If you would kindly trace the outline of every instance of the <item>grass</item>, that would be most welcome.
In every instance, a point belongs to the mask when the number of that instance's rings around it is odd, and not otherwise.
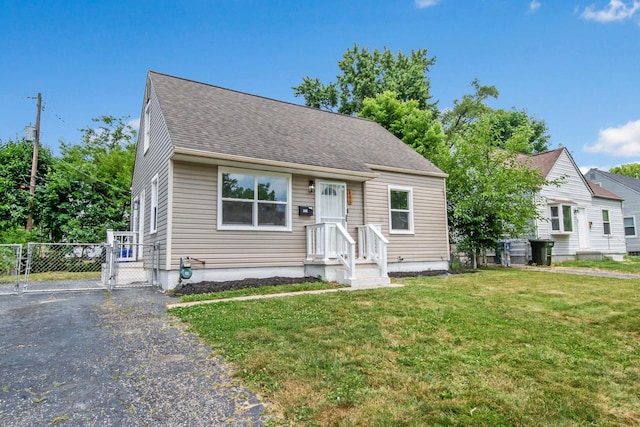
[[[211,300],[224,299],[242,296],[275,294],[289,292],[297,292],[315,290],[334,289],[344,287],[335,283],[325,282],[305,282],[298,284],[282,285],[264,286],[256,288],[249,288],[201,294],[185,295],[180,297],[181,301],[185,302]]]
[[[412,426],[435,425],[521,426],[640,425],[640,300],[637,281],[504,269],[464,275],[403,279],[406,287],[261,300],[224,302],[171,310],[235,366],[236,376],[269,401],[271,410],[279,417],[278,424],[309,426]]]
[[[101,275],[101,272],[71,272],[62,271],[58,272],[31,273],[28,277],[30,282],[43,281],[79,280],[100,279]],[[0,283],[11,283],[15,282],[15,274],[10,276],[0,276]],[[24,275],[20,275],[20,281],[24,280]]]
[[[640,273],[640,257],[633,257],[625,256],[624,260],[621,262],[609,260],[597,261],[579,260],[581,261],[567,261],[560,263],[554,263],[555,266],[568,267],[594,268],[602,270],[617,271],[627,273]]]

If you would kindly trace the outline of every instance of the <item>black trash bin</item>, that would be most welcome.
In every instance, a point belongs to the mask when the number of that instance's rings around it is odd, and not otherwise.
[[[551,265],[552,249],[554,245],[554,240],[536,239],[528,239],[531,245],[532,251],[532,261],[537,265],[544,265],[549,266]]]

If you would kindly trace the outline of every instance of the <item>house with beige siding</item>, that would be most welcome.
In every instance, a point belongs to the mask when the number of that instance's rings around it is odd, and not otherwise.
[[[445,185],[446,174],[375,122],[279,101],[150,71],[146,81],[132,187],[132,229],[139,243],[159,245],[159,281],[165,289],[170,289],[186,278],[180,276],[180,262],[191,261],[191,282],[232,280],[278,276],[298,277],[313,276],[353,286],[388,283],[388,272],[403,271],[446,270],[449,264]]]
[[[531,156],[524,160],[530,164],[531,168],[539,170],[548,181],[556,181],[559,185],[545,185],[537,196],[540,219],[535,222],[536,239],[553,239],[552,258],[554,262],[567,260],[609,257],[621,261],[626,251],[621,197],[585,179],[566,148],[560,148]]]

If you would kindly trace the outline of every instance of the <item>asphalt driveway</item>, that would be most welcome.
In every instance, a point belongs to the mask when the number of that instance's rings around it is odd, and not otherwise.
[[[165,313],[165,304],[171,300],[156,290],[148,288],[116,290],[112,293],[96,291],[0,296],[0,426],[213,426],[253,426],[265,424],[264,406],[253,394],[233,382],[229,369],[220,358],[211,356],[212,350]]]

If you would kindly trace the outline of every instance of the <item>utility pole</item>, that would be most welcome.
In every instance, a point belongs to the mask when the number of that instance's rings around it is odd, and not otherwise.
[[[38,93],[37,98],[37,113],[35,127],[35,137],[33,150],[32,165],[30,181],[30,186],[29,193],[30,191],[29,212],[26,225],[26,231],[31,231],[33,224],[33,199],[35,195],[36,180],[37,174],[39,149],[40,129],[40,119],[42,106],[41,93]]]

